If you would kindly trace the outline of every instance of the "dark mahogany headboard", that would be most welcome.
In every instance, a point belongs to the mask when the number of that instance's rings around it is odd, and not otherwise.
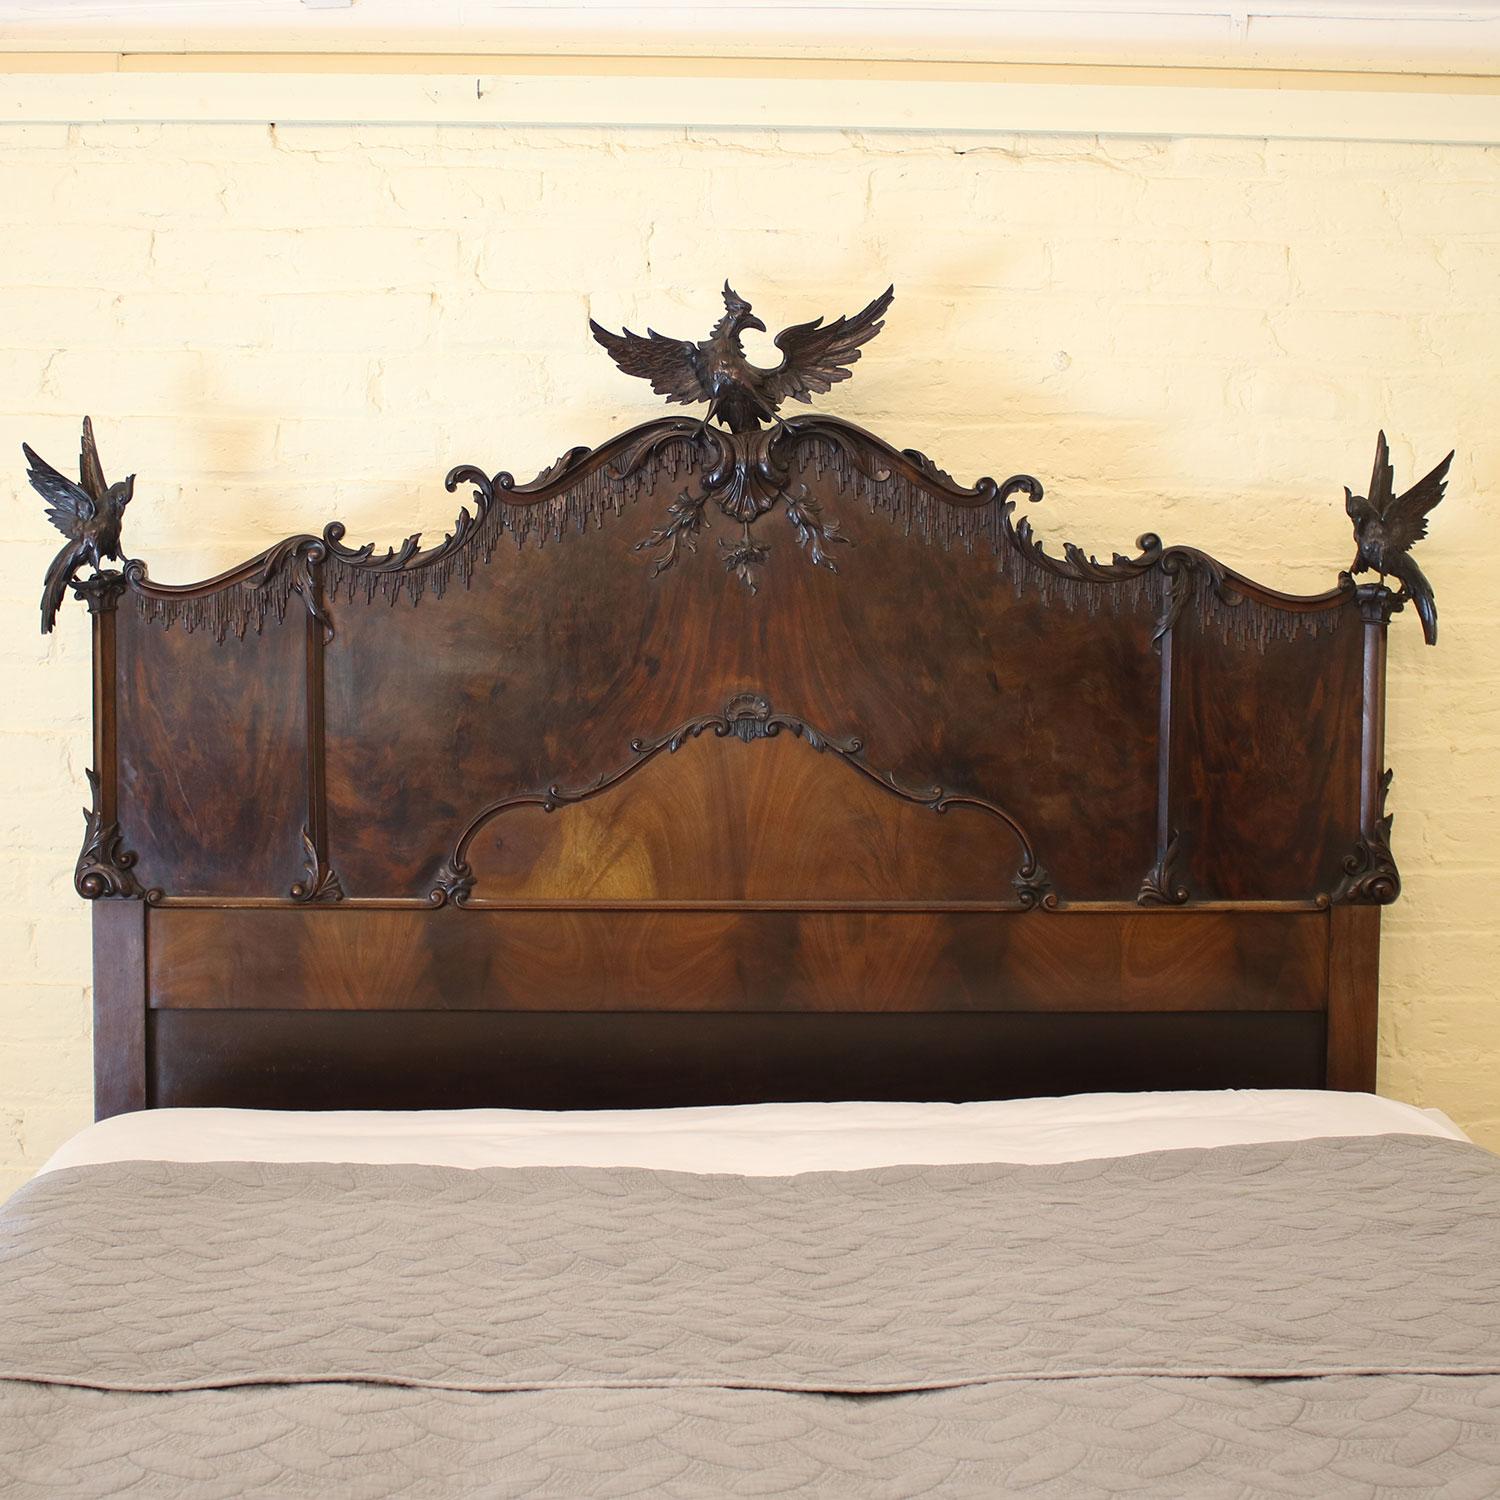
[[[104,572],[77,519],[65,572],[93,611],[96,778],[76,887],[94,901],[97,1112],[161,1105],[598,1107],[837,1097],[969,1098],[1116,1088],[1255,1086],[1374,1087],[1379,911],[1400,890],[1382,807],[1386,625],[1405,598],[1380,581],[1296,599],[1243,579],[1202,553],[1143,537],[1133,558],[1045,552],[1015,509],[1042,496],[1030,477],[961,485],[927,459],[825,415],[754,425],[739,414],[737,431],[671,416],[565,456],[529,484],[462,466],[446,482],[474,499],[438,546],[351,547],[337,523],[193,587],[157,584],[138,560]],[[88,439],[83,478],[97,530],[114,496],[116,531],[129,486],[106,490]]]

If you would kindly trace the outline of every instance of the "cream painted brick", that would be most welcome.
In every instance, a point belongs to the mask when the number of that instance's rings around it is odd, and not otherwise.
[[[171,352],[183,349],[225,348],[240,349],[271,343],[275,328],[275,311],[281,299],[265,296],[226,298],[222,293],[193,291],[181,288],[138,287],[116,293],[110,300],[108,318],[87,342],[119,349]],[[74,346],[64,330],[58,341]]]
[[[499,291],[590,292],[596,295],[613,287],[624,287],[635,293],[647,278],[647,248],[652,232],[649,225],[607,216],[600,222],[553,223],[529,220],[506,224],[485,240],[477,259],[477,280],[480,287]]]
[[[432,347],[442,350],[464,350],[460,363],[470,350],[486,348],[577,353],[581,333],[586,336],[591,300],[582,292],[536,292],[476,291],[471,288],[437,291],[428,306]]]
[[[108,412],[114,420],[132,416],[174,416],[201,411],[212,404],[202,355],[180,349],[156,351],[150,361],[142,360],[138,352],[117,347],[82,351],[60,350],[48,357],[39,384],[39,396],[48,410],[71,414],[81,411]]]
[[[120,297],[112,289],[71,286],[41,287],[28,287],[24,296],[11,292],[6,299],[6,323],[0,338],[6,347],[46,349],[91,347],[118,348],[122,334],[117,319]],[[5,231],[0,228],[0,241]]]
[[[398,353],[421,346],[432,337],[435,304],[441,288],[406,291],[386,290],[315,295],[302,293],[260,299],[272,325],[266,344],[274,349],[341,353],[349,351]]]
[[[1298,299],[1314,307],[1395,309],[1440,312],[1455,308],[1456,287],[1435,241],[1424,240],[1404,245],[1398,255],[1363,237],[1352,237],[1346,242],[1293,243],[1290,250],[1291,273]]]
[[[72,144],[71,127],[65,124],[8,125],[0,130],[0,160],[27,164],[47,156],[59,157]]]
[[[1110,298],[1154,294],[1158,299],[1200,302],[1211,293],[1210,274],[1211,246],[1205,241],[1100,240],[1079,236],[1055,236],[1049,244],[1050,285],[1056,292],[1075,295],[1091,293]]]
[[[226,213],[221,169],[207,163],[177,163],[169,170],[146,173],[122,170],[117,162],[92,161],[78,164],[59,178],[42,212],[33,217],[79,226],[75,232],[89,233],[96,224],[153,226],[164,219],[224,221]]]
[[[334,516],[382,547],[419,528],[440,535],[459,507],[440,479],[459,460],[529,476],[573,442],[597,440],[660,409],[591,344],[586,318],[697,336],[717,317],[726,274],[773,325],[855,309],[892,279],[898,296],[880,343],[822,407],[924,448],[959,476],[1035,471],[1049,492],[1028,514],[1054,545],[1068,538],[1103,555],[1151,528],[1287,589],[1324,589],[1351,553],[1341,485],[1364,485],[1376,426],[1386,425],[1401,478],[1458,444],[1452,490],[1422,551],[1443,612],[1441,647],[1428,652],[1409,616],[1392,629],[1389,757],[1405,898],[1385,916],[1381,1087],[1445,1110],[1500,1148],[1500,789],[1500,598],[1492,581],[1500,537],[1499,225],[1500,151],[1451,147],[974,135],[169,125],[0,128],[0,434],[0,625],[0,912],[0,1189],[17,1183],[89,1115],[88,910],[71,891],[89,756],[89,634],[80,608],[45,642],[35,633],[39,580],[55,545],[15,455],[23,437],[63,466],[76,455],[78,415],[92,408],[109,472],[140,472],[126,543],[164,581],[201,577]]]
[[[92,414],[107,473],[133,469],[140,476],[130,514],[136,525],[141,525],[142,511],[170,503],[182,473],[244,475],[268,468],[276,459],[276,425],[266,418],[227,416],[208,407],[172,419],[149,415],[128,415],[115,419],[101,408]],[[65,457],[78,438],[64,427],[56,438],[47,438],[50,447]],[[31,441],[41,452],[44,433]]]
[[[534,209],[542,202],[545,177],[541,170],[479,169],[467,165],[460,167],[395,168],[389,172],[386,185],[392,205],[407,221],[424,219],[445,224],[457,219],[480,220],[494,231],[503,226],[503,216]]]
[[[71,286],[86,289],[116,289],[122,284],[138,283],[148,274],[155,232],[148,229],[98,225],[81,234],[77,227],[34,222],[9,226],[4,229],[3,279],[9,296],[23,296],[26,286]]]
[[[156,231],[151,262],[154,284],[213,290],[228,297],[254,293],[431,288],[450,282],[456,271],[456,237],[448,231],[398,227],[364,228],[351,232],[325,227],[290,230],[173,228]]]
[[[298,232],[312,227],[345,226],[356,228],[384,223],[409,224],[413,220],[400,214],[391,197],[389,173],[376,165],[351,162],[334,172],[316,160],[273,153],[263,161],[238,168],[222,188],[222,207],[227,223]]]

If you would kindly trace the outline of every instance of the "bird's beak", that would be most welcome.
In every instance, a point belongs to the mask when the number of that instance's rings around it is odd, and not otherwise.
[[[745,329],[753,329],[765,332],[767,331],[766,326],[759,317],[750,317],[744,325]]]

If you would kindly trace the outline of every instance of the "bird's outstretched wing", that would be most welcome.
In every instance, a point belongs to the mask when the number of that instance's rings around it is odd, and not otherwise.
[[[47,503],[46,516],[65,536],[76,540],[81,534],[82,523],[93,519],[97,513],[96,502],[82,487],[64,476],[23,443],[23,451],[29,466],[28,477],[32,485]],[[91,434],[86,427],[85,452],[91,445]]]
[[[1455,453],[1451,452],[1432,471],[1400,496],[1391,500],[1381,516],[1387,549],[1407,551],[1427,533],[1427,516],[1444,497],[1448,472]]]
[[[669,338],[651,330],[643,337],[626,328],[619,334],[612,333],[591,319],[590,328],[595,339],[608,352],[622,372],[649,380],[654,391],[671,402],[691,404],[710,400],[712,395],[702,377],[697,347],[693,342]]]
[[[766,373],[762,387],[774,404],[789,397],[809,403],[813,394],[828,391],[834,383],[849,378],[851,365],[860,358],[860,348],[881,330],[883,316],[893,300],[894,288],[890,287],[854,317],[842,316],[824,327],[822,319],[784,329],[774,341],[783,354],[782,364]]]
[[[82,489],[97,503],[102,503],[108,488],[103,473],[96,445],[90,416],[83,417],[80,458],[80,476]]]
[[[1378,433],[1377,447],[1367,499],[1377,513],[1383,512],[1390,500],[1393,492],[1393,469],[1390,463],[1387,439],[1383,429]]]

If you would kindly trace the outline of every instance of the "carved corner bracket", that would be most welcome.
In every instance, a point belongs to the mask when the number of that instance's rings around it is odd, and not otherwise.
[[[69,585],[75,597],[85,603],[91,615],[106,614],[116,609],[120,598],[127,586],[124,574],[118,570],[99,571],[85,578],[71,578]]]
[[[339,877],[327,860],[309,828],[304,826],[302,832],[305,872],[303,878],[290,887],[289,894],[292,900],[299,903],[320,903],[342,901],[345,896]]]
[[[136,852],[125,848],[119,823],[112,819],[106,821],[100,808],[100,777],[94,769],[87,769],[85,773],[91,793],[91,806],[83,810],[86,826],[85,839],[75,867],[75,888],[80,896],[90,900],[108,897],[139,898],[147,895],[132,871],[137,859]]]
[[[1356,838],[1353,850],[1342,861],[1342,875],[1330,898],[1334,904],[1388,905],[1397,900],[1401,890],[1401,878],[1389,844],[1394,816],[1385,811],[1387,796],[1394,774],[1388,768],[1380,779],[1379,815],[1373,827],[1365,830]]]
[[[1349,574],[1340,575],[1353,587],[1356,607],[1363,622],[1367,624],[1388,625],[1393,616],[1403,610],[1406,601],[1400,595],[1383,583],[1370,583],[1354,585]]]
[[[1178,865],[1182,850],[1182,842],[1178,831],[1173,830],[1157,861],[1144,877],[1136,899],[1140,906],[1165,906],[1186,904],[1190,898],[1190,892],[1179,876]]]

